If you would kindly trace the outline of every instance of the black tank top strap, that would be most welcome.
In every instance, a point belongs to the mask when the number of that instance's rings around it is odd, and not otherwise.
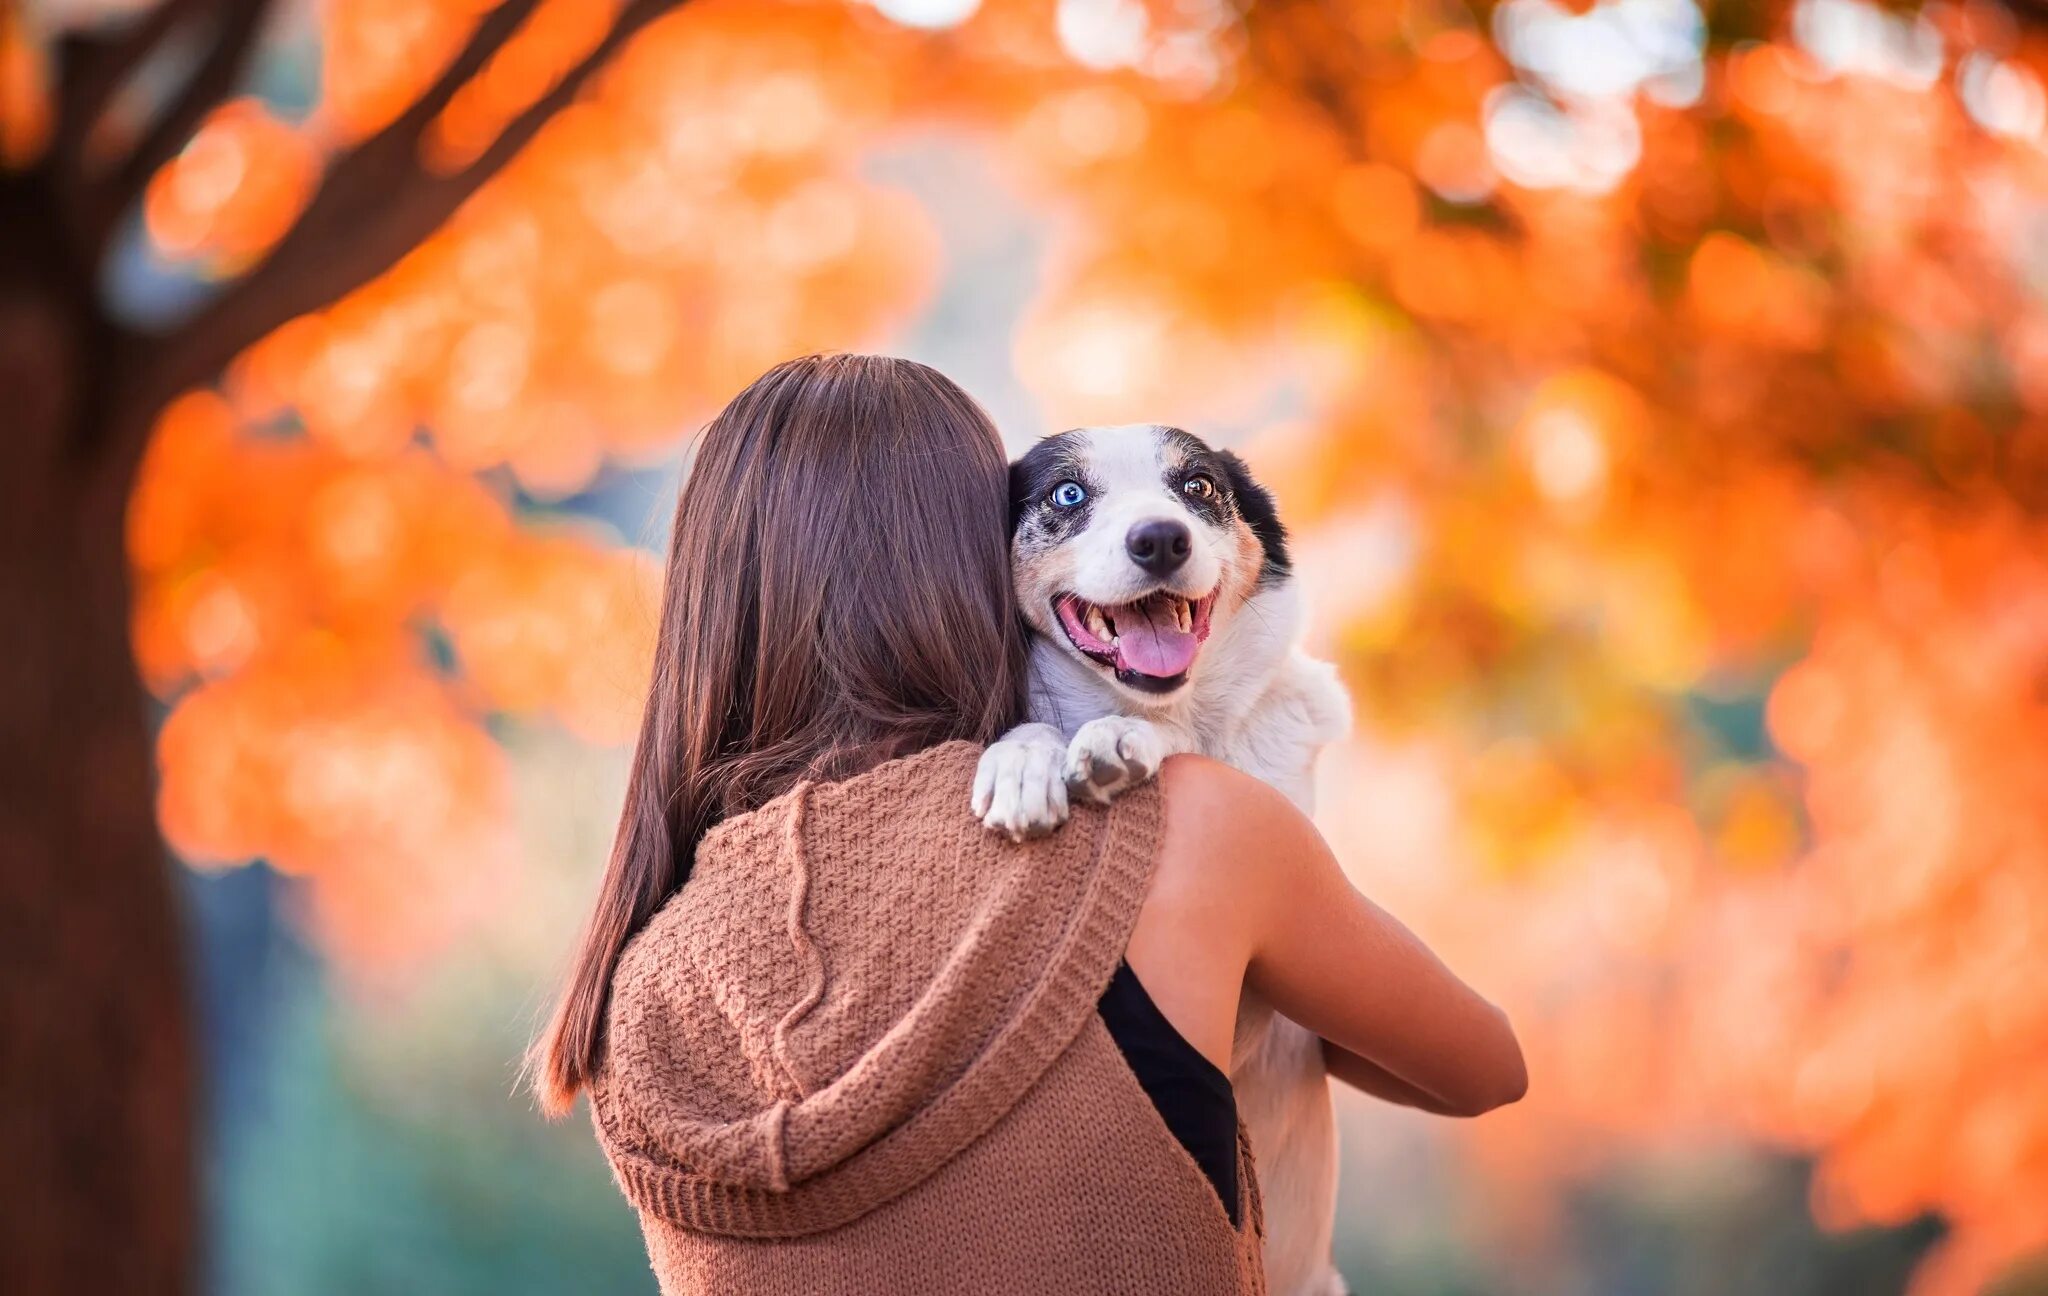
[[[1165,1123],[1215,1189],[1234,1228],[1239,1225],[1239,1126],[1233,1088],[1227,1075],[1182,1036],[1160,1011],[1127,963],[1120,961],[1098,1005],[1098,1013],[1127,1063]]]

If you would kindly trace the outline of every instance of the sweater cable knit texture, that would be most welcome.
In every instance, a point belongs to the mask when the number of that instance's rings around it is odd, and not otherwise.
[[[966,809],[978,748],[955,741],[835,783],[810,783],[716,827],[700,842],[691,879],[625,950],[613,979],[604,1062],[591,1088],[597,1132],[622,1189],[639,1214],[663,1293],[1042,1292],[1229,1293],[1262,1291],[1257,1180],[1241,1137],[1240,1227],[1234,1229],[1204,1174],[1159,1117],[1094,1011],[1129,939],[1159,845],[1160,792],[1144,787],[1108,808],[1081,806],[1061,833],[1019,846],[985,833]]]

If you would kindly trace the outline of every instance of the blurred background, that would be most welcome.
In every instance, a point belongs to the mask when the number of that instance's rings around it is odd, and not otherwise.
[[[188,1267],[211,1294],[652,1292],[637,1229],[582,1122],[542,1125],[515,1074],[606,856],[654,623],[656,562],[693,429],[760,369],[811,349],[889,350],[938,365],[989,405],[1013,446],[1082,421],[1167,420],[1243,451],[1298,533],[1317,650],[1342,664],[1357,734],[1323,764],[1321,822],[1354,877],[1514,1015],[1534,1077],[1524,1104],[1462,1126],[1347,1099],[1340,1260],[1358,1291],[1391,1296],[2017,1296],[2048,1291],[2048,11],[2030,2],[1604,0],[0,0],[0,547],[0,593],[17,618],[0,672],[7,1164],[47,1185],[4,1211],[15,1290],[168,1291]]]

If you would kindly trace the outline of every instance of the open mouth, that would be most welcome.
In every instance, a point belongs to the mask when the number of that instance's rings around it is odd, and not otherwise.
[[[1182,685],[1203,641],[1208,637],[1215,594],[1192,600],[1162,591],[1123,605],[1098,605],[1066,593],[1052,598],[1053,612],[1071,642],[1083,655],[1112,670],[1119,682],[1144,691],[1166,693]]]

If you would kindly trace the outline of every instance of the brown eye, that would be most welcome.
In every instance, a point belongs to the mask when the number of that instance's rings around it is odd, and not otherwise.
[[[1183,492],[1190,497],[1202,500],[1210,500],[1216,496],[1216,488],[1212,479],[1205,475],[1197,474],[1189,477],[1184,483]]]

